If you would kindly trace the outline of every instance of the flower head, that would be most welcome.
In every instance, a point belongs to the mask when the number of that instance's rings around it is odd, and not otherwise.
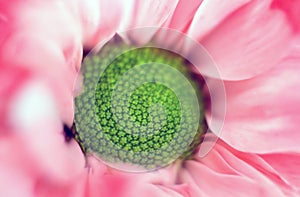
[[[23,1],[16,0],[0,2],[0,191],[1,196],[190,196],[246,196],[297,196],[299,192],[299,154],[298,131],[300,106],[299,81],[299,14],[300,1],[268,0],[264,1],[250,0],[237,1],[228,3],[215,0],[184,1],[172,0],[159,1],[79,0],[68,2],[56,1],[40,2],[33,0]],[[117,34],[127,46],[138,45],[140,49],[121,54],[104,72],[103,78],[99,80],[97,63],[106,61],[112,53],[96,56],[114,39]],[[153,164],[150,154],[144,154],[161,148],[172,149],[163,156],[153,153],[160,168],[149,172],[138,173],[126,172],[115,169],[116,156],[123,162],[138,164]],[[188,86],[178,88],[182,79],[160,64],[170,64],[186,77],[197,94],[197,105]],[[159,44],[165,49],[172,49],[186,59],[191,58],[192,67],[176,55],[172,57],[169,51],[150,50],[145,46],[151,41]],[[130,75],[136,64],[144,64],[150,60],[156,62],[153,68],[138,69]],[[150,83],[139,86],[132,86],[140,76],[144,78],[151,76]],[[163,134],[155,133],[149,136],[134,136],[141,131],[149,132],[162,127]],[[166,146],[172,139],[181,142],[187,136],[185,148],[176,150],[181,143]],[[181,132],[174,132],[181,117],[185,126]],[[100,141],[112,140],[116,146],[102,146],[96,139]],[[170,85],[174,85],[173,91],[155,81],[159,79]],[[111,87],[116,84],[121,88],[115,98]],[[136,91],[126,97],[127,89],[123,89],[129,81],[128,87]],[[131,156],[119,150],[127,150],[136,154],[141,153],[138,157]],[[131,105],[121,105],[122,95]],[[100,122],[104,132],[99,132],[95,123]],[[92,50],[97,54],[91,58],[85,52]],[[195,129],[187,128],[197,122],[201,126]],[[90,105],[90,98],[95,98],[96,107]],[[110,98],[116,107],[106,106]],[[190,157],[179,157],[187,151]],[[203,46],[201,54],[197,49],[198,45]],[[83,96],[90,86],[92,91]],[[142,33],[131,29],[143,29]],[[122,76],[127,72],[127,77],[122,80]],[[175,98],[184,98],[181,103]],[[165,117],[163,111],[171,115]],[[75,118],[75,127],[71,129]]]

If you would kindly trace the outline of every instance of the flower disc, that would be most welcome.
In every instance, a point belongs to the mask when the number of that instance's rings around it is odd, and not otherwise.
[[[75,100],[76,109],[75,118],[78,137],[83,147],[89,152],[96,155],[102,160],[117,167],[124,166],[133,166],[149,170],[165,166],[180,157],[185,157],[190,154],[195,146],[195,141],[199,142],[199,136],[202,131],[199,126],[202,122],[201,106],[202,98],[197,90],[197,86],[191,79],[188,69],[188,62],[181,56],[163,49],[151,47],[132,48],[120,43],[117,48],[114,44],[108,43],[100,52],[88,55],[85,59],[83,67],[83,92]]]

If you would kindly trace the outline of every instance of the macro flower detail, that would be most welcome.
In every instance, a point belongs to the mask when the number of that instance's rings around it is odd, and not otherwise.
[[[190,197],[209,196],[300,196],[299,145],[300,89],[299,72],[300,53],[299,22],[300,0],[243,0],[237,1],[203,0],[188,1],[180,0],[151,0],[147,1],[129,0],[88,0],[60,1],[13,0],[0,2],[0,196],[49,196],[92,197],[97,196],[128,197],[143,196],[147,197],[166,196]],[[181,115],[188,118],[183,123],[185,129],[174,132]],[[123,43],[105,54],[106,47],[116,40]],[[141,131],[151,131],[150,126],[161,131],[142,138]],[[185,110],[179,109],[186,99],[190,101]],[[186,79],[191,88],[179,88]],[[152,161],[152,154],[143,153],[158,150]],[[163,146],[173,151],[159,152]],[[176,152],[182,141],[185,147]],[[157,80],[168,81],[171,87]],[[147,63],[150,59],[156,62],[151,65]],[[190,98],[196,92],[196,99]],[[114,57],[116,51],[121,53]]]
[[[85,57],[83,68],[83,92],[75,100],[75,127],[78,134],[78,139],[86,150],[96,154],[102,159],[114,165],[122,163],[132,164],[152,170],[169,164],[179,157],[184,158],[190,156],[200,141],[200,136],[203,132],[203,127],[202,97],[199,93],[201,80],[199,79],[197,84],[192,80],[191,75],[188,71],[188,67],[193,65],[182,57],[166,50],[153,47],[141,47],[137,48],[129,47],[122,43],[116,41],[106,45],[97,53]]]

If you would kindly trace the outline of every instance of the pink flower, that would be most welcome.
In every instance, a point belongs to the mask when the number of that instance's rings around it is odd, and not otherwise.
[[[300,85],[299,76],[300,48],[299,35],[300,19],[299,14],[300,0],[244,0],[228,2],[213,0],[185,1],[181,0],[149,1],[94,0],[84,1],[78,0],[70,2],[56,1],[41,2],[33,0],[0,1],[0,176],[0,196],[197,196],[299,196],[300,172],[298,168],[300,161],[298,128],[300,120]],[[74,139],[66,140],[63,130],[63,124],[71,125],[74,118],[74,109],[73,104],[75,84],[82,59],[82,51],[91,49],[101,42],[107,42],[116,33],[132,28],[149,26],[166,27],[177,30],[196,40],[204,46],[215,61],[220,72],[219,79],[203,68],[203,73],[207,78],[207,87],[213,87],[223,79],[226,93],[226,112],[224,126],[220,133],[213,120],[223,122],[223,110],[212,110],[207,103],[205,111],[209,128],[212,132],[207,134],[206,139],[199,147],[214,147],[204,158],[201,151],[196,152],[192,160],[177,161],[165,168],[151,172],[137,174],[118,171],[107,166],[92,156],[85,158],[78,144]],[[132,41],[146,42],[157,32],[149,32],[147,36],[131,33],[123,36]],[[158,37],[167,44],[183,47],[175,38],[162,34]],[[213,99],[214,105],[222,107],[224,100]],[[217,135],[219,139],[214,145]]]

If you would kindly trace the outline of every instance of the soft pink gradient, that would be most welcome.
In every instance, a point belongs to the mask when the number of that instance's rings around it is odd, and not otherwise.
[[[207,1],[205,8],[215,9],[219,9],[217,13],[207,11],[203,8],[199,13],[193,22],[200,25],[198,27],[192,23],[189,35],[193,38],[198,39],[211,54],[213,58],[216,62],[220,70],[222,78],[228,80],[237,80],[250,78],[267,70],[276,64],[281,58],[285,54],[287,46],[289,46],[293,34],[289,23],[285,13],[278,9],[272,9],[270,0],[259,1],[255,0],[247,3],[228,13],[222,10],[230,10],[229,6],[230,4],[220,1],[217,6],[211,5],[215,1]],[[201,19],[204,18],[204,23],[213,24],[209,21],[220,17],[219,23],[214,28],[207,32],[203,32],[201,28]],[[227,13],[227,18],[220,14],[221,13]],[[235,4],[233,6],[238,7]]]
[[[298,196],[300,187],[300,149],[298,141],[299,137],[300,111],[300,45],[299,39],[300,16],[300,0],[240,0],[229,2],[214,0],[185,1],[181,0],[150,1],[92,0],[59,1],[13,0],[0,2],[0,192],[0,196],[100,196],[118,197],[137,196],[270,196]],[[224,81],[227,95],[227,113],[220,139],[209,154],[202,159],[197,152],[193,160],[176,162],[168,167],[153,172],[138,174],[125,173],[110,168],[91,156],[87,158],[87,163],[77,143],[73,140],[66,142],[63,133],[62,122],[70,125],[73,121],[73,102],[75,82],[79,71],[83,48],[88,49],[111,38],[114,34],[131,28],[148,26],[168,27],[185,33],[205,46],[219,67],[221,77]],[[123,36],[127,41],[146,42],[157,32],[149,32],[148,36],[131,34]],[[206,110],[206,119],[219,119],[218,115],[211,117],[209,105]],[[214,84],[216,79],[212,78],[208,82]],[[209,140],[202,145],[211,145]],[[214,132],[215,128],[211,125],[210,129]],[[177,40],[167,39],[171,43]],[[161,35],[162,40],[167,37]]]
[[[226,105],[227,109],[224,125],[221,137],[223,139],[237,149],[249,152],[261,153],[290,152],[299,152],[300,148],[299,140],[300,138],[299,128],[300,118],[300,85],[299,81],[300,65],[300,42],[294,41],[298,46],[289,49],[290,54],[282,60],[270,70],[254,78],[242,81],[233,82],[226,80],[225,85],[227,96],[227,101]],[[214,83],[214,81],[209,82]]]

